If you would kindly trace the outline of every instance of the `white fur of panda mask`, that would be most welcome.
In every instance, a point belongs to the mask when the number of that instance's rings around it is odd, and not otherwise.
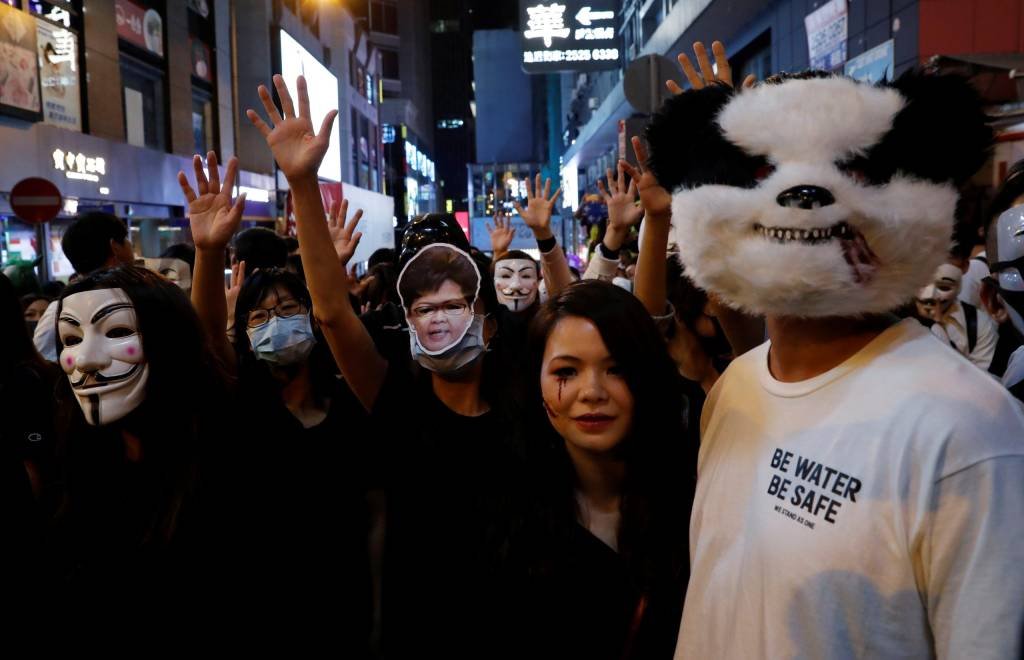
[[[962,78],[911,73],[890,86],[874,86],[814,72],[770,79],[750,89],[736,90],[718,84],[670,98],[648,128],[652,168],[662,185],[673,193],[672,214],[673,232],[687,276],[734,307],[759,315],[808,317],[851,316],[889,311],[909,301],[946,259],[951,242],[957,196],[955,183],[970,176],[983,162],[991,137],[977,95]]]

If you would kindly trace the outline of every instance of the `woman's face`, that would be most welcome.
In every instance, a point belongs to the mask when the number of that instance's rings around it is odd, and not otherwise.
[[[24,309],[24,320],[27,322],[38,322],[47,308],[49,304],[45,299],[39,299],[34,301]]]
[[[260,327],[276,316],[284,318],[308,312],[304,304],[297,300],[284,286],[276,285],[267,291],[256,307],[249,310],[246,321],[247,327]]]
[[[445,350],[459,341],[472,321],[473,314],[466,300],[466,294],[454,280],[446,280],[436,291],[417,297],[411,306],[408,317],[415,330],[420,343],[426,350],[433,352]]]
[[[567,317],[557,322],[548,338],[543,357],[540,379],[543,402],[552,426],[566,442],[570,455],[575,451],[603,453],[610,451],[626,437],[631,427],[634,408],[634,398],[618,365],[608,350],[596,326],[589,320],[577,317]]]

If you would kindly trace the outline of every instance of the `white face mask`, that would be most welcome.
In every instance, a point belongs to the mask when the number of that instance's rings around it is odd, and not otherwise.
[[[922,288],[916,295],[916,305],[919,317],[934,320],[938,320],[937,315],[938,306],[935,296],[935,287],[932,283],[927,286]]]
[[[993,273],[996,277],[999,289],[1006,292],[1024,292],[1024,273],[1020,267],[1007,266],[1003,267],[998,266],[1024,258],[1024,206],[1016,206],[1005,211],[998,218],[994,227],[996,246],[995,254],[988,254],[989,263],[993,266]],[[1006,295],[1000,295],[1012,325],[1020,332],[1024,334],[1024,304],[1011,299]]]
[[[188,263],[180,259],[172,258],[145,258],[140,260],[145,268],[151,271],[156,272],[187,292],[190,291],[192,282],[191,269]]]
[[[504,259],[496,262],[494,282],[497,296],[500,303],[513,312],[523,311],[528,308],[536,301],[538,294],[538,276],[536,263],[527,259]]]
[[[410,331],[410,352],[413,359],[422,367],[441,374],[451,374],[456,373],[473,363],[484,354],[488,347],[483,337],[484,317],[475,314],[467,331],[456,344],[440,354],[433,354],[425,350],[414,332]]]
[[[961,289],[963,272],[958,267],[951,264],[943,264],[936,270],[933,284],[934,288],[934,296],[938,308],[937,313],[939,317],[945,314],[957,299]]]
[[[109,424],[126,416],[143,402],[148,378],[148,363],[145,358],[134,306],[122,289],[100,289],[72,294],[62,301],[58,325],[59,335],[63,348],[59,356],[59,362],[67,376],[87,422],[95,427]]]

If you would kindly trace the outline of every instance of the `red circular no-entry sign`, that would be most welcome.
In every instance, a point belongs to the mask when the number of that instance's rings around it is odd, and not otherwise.
[[[10,195],[10,204],[14,213],[23,220],[34,223],[42,223],[51,220],[57,216],[62,207],[62,197],[60,191],[53,183],[46,179],[37,177],[33,177],[20,180],[13,188]]]

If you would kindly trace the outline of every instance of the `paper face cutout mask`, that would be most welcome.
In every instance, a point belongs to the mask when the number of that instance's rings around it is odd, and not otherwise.
[[[149,368],[143,351],[142,340],[133,304],[122,289],[99,289],[72,294],[62,301],[58,324],[59,338],[63,347],[59,357],[59,363],[69,379],[72,389],[88,423],[95,426],[106,425],[121,419],[140,405],[144,399]]]
[[[191,290],[191,269],[188,263],[182,260],[174,258],[144,258],[136,261],[136,265],[140,265],[163,276],[187,292]]]
[[[421,248],[405,265],[398,277],[398,292],[408,323],[415,353],[420,352],[429,356],[437,356],[458,346],[473,325],[474,315],[473,308],[479,292],[480,275],[475,263],[467,253],[449,244],[433,244]]]
[[[1003,212],[997,219],[994,226],[990,231],[990,248],[987,255],[991,271],[997,282],[999,295],[1003,301],[1012,325],[1020,332],[1024,334],[1024,206],[1015,206]]]
[[[500,259],[495,265],[494,283],[499,302],[511,311],[516,312],[522,311],[528,308],[537,300],[539,280],[536,263],[531,259],[513,259]]]
[[[730,304],[753,313],[805,317],[844,316],[887,312],[910,300],[948,255],[957,196],[955,182],[968,178],[983,162],[991,137],[978,96],[963,79],[914,73],[889,85],[873,86],[842,77],[813,73],[778,77],[741,91],[716,84],[670,98],[648,128],[652,170],[673,196],[671,241],[680,246],[680,259],[689,277]],[[948,112],[955,118],[958,134],[949,145],[934,139],[932,114]]]

